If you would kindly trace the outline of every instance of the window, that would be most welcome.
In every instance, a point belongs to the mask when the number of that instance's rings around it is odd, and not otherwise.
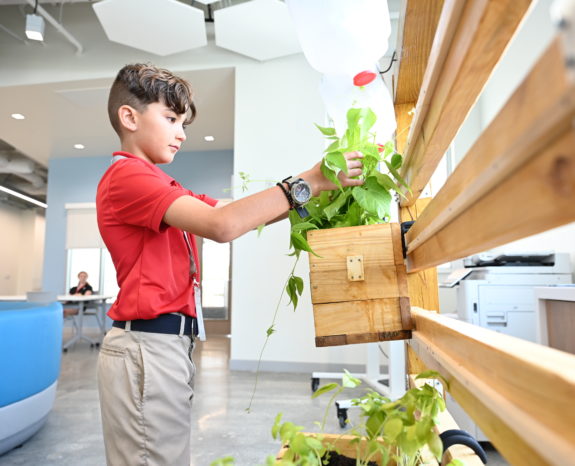
[[[88,273],[88,281],[94,290],[99,294],[111,296],[116,296],[119,290],[116,279],[116,272],[110,255],[107,249],[99,248],[75,248],[68,250],[67,282],[66,293],[71,288],[77,285],[78,281],[77,277],[79,272],[84,271]]]
[[[227,320],[228,318],[228,305],[229,299],[228,295],[230,276],[230,243],[218,243],[204,238],[202,248],[202,306],[205,318]]]

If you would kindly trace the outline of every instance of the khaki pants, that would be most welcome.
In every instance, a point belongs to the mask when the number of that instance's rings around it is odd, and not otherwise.
[[[193,342],[189,336],[185,336],[131,331],[113,327],[107,334],[101,346],[98,364],[98,382],[107,464],[111,466],[147,465],[152,466],[190,466],[190,455],[191,414],[195,368],[192,359]]]

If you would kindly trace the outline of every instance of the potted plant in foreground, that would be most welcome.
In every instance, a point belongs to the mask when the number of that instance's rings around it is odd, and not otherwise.
[[[431,385],[426,384],[421,387],[408,390],[403,397],[393,401],[370,389],[361,397],[353,400],[354,405],[360,409],[361,422],[345,434],[305,433],[303,428],[288,421],[283,422],[281,413],[277,415],[272,430],[272,437],[281,441],[282,447],[277,455],[267,456],[265,466],[341,466],[345,465],[368,466],[384,466],[388,465],[409,466],[440,463],[443,453],[442,442],[434,427],[437,423],[437,415],[445,409],[445,403],[441,393]],[[322,433],[328,412],[337,397],[345,387],[357,387],[361,382],[346,372],[341,385],[334,383],[327,384],[316,391],[313,397],[329,392],[333,394],[327,406],[321,426]],[[212,462],[212,466],[226,466],[235,464],[232,456]],[[432,371],[427,371],[418,375],[417,378],[434,379],[440,378],[439,373]],[[450,464],[454,466],[462,463],[456,460]]]
[[[393,142],[378,143],[372,129],[378,118],[369,107],[353,107],[347,111],[347,130],[339,137],[334,127],[317,127],[331,143],[325,151],[321,166],[322,174],[340,188],[313,198],[306,206],[309,215],[302,219],[295,211],[291,211],[289,217],[291,224],[290,245],[293,249],[292,255],[299,259],[301,251],[309,252],[311,293],[313,302],[317,346],[325,346],[409,338],[411,326],[407,280],[402,249],[400,225],[390,223],[392,194],[402,195],[409,188],[399,173],[403,157],[395,151]],[[344,153],[358,151],[363,154],[363,186],[342,188],[337,175],[347,168]],[[286,285],[286,291],[295,307],[303,289],[303,280],[292,271]],[[354,83],[362,91],[377,77],[375,73],[366,71],[355,76]]]

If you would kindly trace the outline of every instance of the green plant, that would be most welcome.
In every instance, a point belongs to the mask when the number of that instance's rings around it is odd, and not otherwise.
[[[434,387],[428,384],[410,389],[400,398],[394,401],[370,389],[364,396],[353,400],[353,404],[361,409],[360,423],[351,429],[352,441],[356,450],[356,466],[365,466],[376,460],[378,465],[385,466],[391,462],[400,466],[413,466],[420,463],[421,457],[420,450],[426,445],[437,460],[441,461],[443,450],[441,439],[434,430],[438,414],[445,410],[445,402],[440,392]],[[273,439],[279,439],[284,447],[283,456],[277,460],[274,454],[267,457],[265,466],[323,466],[329,464],[329,457],[338,451],[337,440],[333,442],[327,441],[324,431],[327,414],[337,397],[345,388],[358,386],[361,382],[346,372],[341,384],[331,383],[320,388],[311,396],[316,397],[332,391],[332,396],[326,408],[323,421],[318,424],[322,433],[311,436],[302,432],[304,428],[288,421],[282,422],[282,413],[276,416],[272,430]],[[416,379],[441,379],[440,375],[434,371],[427,371],[418,375]],[[462,460],[454,460],[447,466],[463,466]],[[233,463],[214,462],[211,466],[226,466]],[[229,461],[230,457],[223,459]]]
[[[347,127],[345,132],[340,138],[336,133],[335,127],[316,126],[331,143],[324,152],[321,164],[322,173],[339,188],[332,191],[324,191],[318,196],[311,199],[306,205],[309,215],[303,219],[292,209],[289,214],[290,226],[290,256],[295,256],[295,260],[278,301],[259,356],[253,392],[246,411],[250,411],[257,387],[262,355],[271,335],[275,332],[277,314],[285,291],[295,312],[304,288],[304,280],[294,273],[302,251],[315,254],[307,242],[307,234],[308,230],[356,226],[389,222],[392,192],[404,197],[403,191],[409,191],[409,187],[399,173],[403,160],[402,155],[396,152],[392,140],[384,144],[377,143],[376,136],[372,129],[377,120],[377,115],[368,107],[351,107],[347,113]],[[347,172],[347,166],[344,154],[357,151],[363,153],[361,178],[365,181],[362,186],[342,187],[338,177],[341,171]],[[376,78],[376,74],[365,70],[354,77],[354,85],[362,89]],[[249,175],[241,173],[241,177],[244,183],[250,182]]]

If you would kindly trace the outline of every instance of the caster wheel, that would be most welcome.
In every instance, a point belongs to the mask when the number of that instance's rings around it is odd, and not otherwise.
[[[98,349],[100,347],[100,343],[98,342],[96,342],[95,345]]]
[[[67,353],[68,349],[66,348],[64,348],[63,351],[65,353]]]
[[[312,377],[311,380],[311,389],[313,393],[315,393],[319,387],[320,379],[318,378]]]
[[[337,408],[337,415],[340,427],[343,429],[347,426],[348,415],[347,414],[347,409],[345,409]]]
[[[94,348],[94,344],[92,342],[90,345],[90,348]]]

